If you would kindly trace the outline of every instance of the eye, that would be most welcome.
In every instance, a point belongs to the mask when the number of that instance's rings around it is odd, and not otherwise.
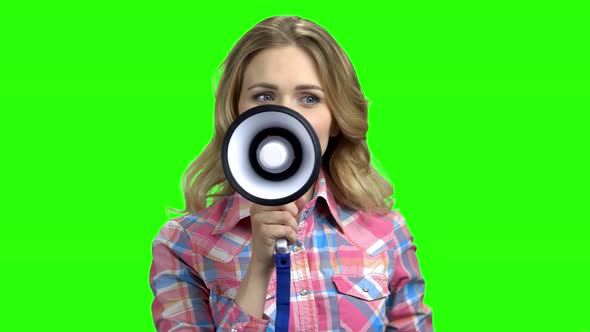
[[[273,97],[271,95],[267,94],[257,94],[259,95],[255,95],[254,98],[256,101],[263,102],[269,102],[273,100]]]
[[[306,104],[311,105],[316,104],[320,102],[320,98],[314,95],[308,95],[303,98],[304,104]]]

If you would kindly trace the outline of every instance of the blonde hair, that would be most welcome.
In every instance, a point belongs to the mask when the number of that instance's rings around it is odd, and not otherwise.
[[[270,48],[295,45],[306,51],[315,59],[326,95],[326,101],[333,114],[333,118],[339,130],[338,136],[330,137],[327,149],[323,157],[323,167],[335,199],[341,205],[358,210],[386,213],[390,210],[395,200],[388,197],[394,193],[391,184],[377,172],[370,162],[370,153],[366,143],[368,103],[361,90],[354,68],[344,51],[324,28],[308,20],[292,16],[277,16],[263,20],[246,33],[235,45],[219,68],[220,76],[215,95],[214,135],[211,141],[197,158],[191,163],[182,178],[182,184],[186,207],[181,211],[169,209],[177,213],[194,214],[206,207],[209,200],[211,204],[224,196],[232,194],[234,190],[225,178],[220,158],[223,138],[230,125],[238,115],[237,108],[244,72],[251,59],[262,50]]]

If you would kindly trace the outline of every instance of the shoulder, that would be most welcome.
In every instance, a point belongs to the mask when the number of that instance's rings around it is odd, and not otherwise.
[[[169,221],[178,223],[187,233],[190,236],[204,236],[209,235],[213,232],[225,215],[230,201],[230,196],[225,196],[208,207],[194,214],[180,217]]]
[[[406,224],[405,219],[399,210],[393,210],[386,213],[373,212],[373,213],[368,212],[360,210],[355,213],[356,219],[366,227],[379,232],[392,231],[401,227]]]
[[[182,233],[180,240],[187,244],[180,246],[192,251],[196,259],[209,259],[216,262],[227,263],[233,259],[251,242],[251,233],[249,221],[249,216],[240,216],[240,208],[244,207],[243,201],[236,195],[224,196],[207,208],[202,210],[195,214],[169,220],[163,228],[167,227],[177,233]]]
[[[406,220],[399,210],[394,210],[381,217],[385,223],[389,224],[390,232],[391,236],[390,241],[388,247],[396,252],[403,251],[405,250],[412,244],[413,238],[406,223]]]
[[[196,213],[170,219],[162,226],[156,238],[155,242],[166,242],[170,245],[186,242],[186,246],[198,251],[198,247],[205,247],[214,241],[216,236],[212,234],[223,217],[228,205],[229,197],[224,197],[214,203],[208,207]]]
[[[373,254],[383,250],[387,250],[396,252],[405,250],[411,244],[412,236],[409,232],[404,216],[397,210],[393,210],[386,213],[371,213],[359,210],[348,218],[350,220],[343,222],[345,233],[349,236],[355,238],[357,243],[364,243],[367,251]]]

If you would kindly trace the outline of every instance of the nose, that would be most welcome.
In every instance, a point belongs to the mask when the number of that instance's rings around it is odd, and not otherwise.
[[[280,100],[276,102],[278,105],[286,107],[291,109],[302,115],[305,115],[305,112],[303,112],[303,108],[295,102],[291,101]]]

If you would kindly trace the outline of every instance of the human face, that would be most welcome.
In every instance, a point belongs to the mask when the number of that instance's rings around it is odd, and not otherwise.
[[[326,97],[321,84],[314,59],[302,49],[294,46],[277,47],[264,50],[255,55],[245,70],[238,106],[239,115],[252,107],[268,104],[281,105],[292,109],[301,114],[313,127],[320,141],[322,157],[326,149],[330,135],[334,137],[337,133],[332,117],[332,113],[326,102]]]

